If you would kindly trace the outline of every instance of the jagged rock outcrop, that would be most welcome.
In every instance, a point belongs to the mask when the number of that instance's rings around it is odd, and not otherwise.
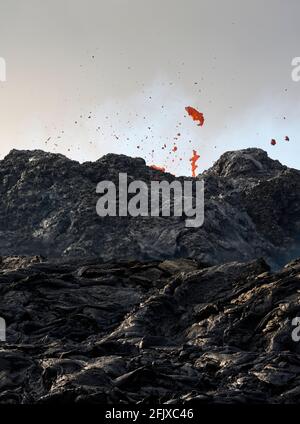
[[[0,310],[7,323],[7,341],[0,343],[0,403],[46,403],[89,402],[94,403],[147,402],[254,403],[296,403],[300,401],[300,344],[292,340],[292,320],[299,312],[300,261],[295,261],[274,274],[263,260],[241,263],[235,262],[208,267],[196,261],[183,259],[165,261],[105,263],[95,259],[48,262],[39,257],[29,258],[2,258],[2,268],[0,272]]]
[[[212,264],[236,260],[248,260],[262,256],[272,265],[281,265],[299,254],[300,214],[300,172],[286,167],[268,157],[265,151],[253,148],[224,154],[213,167],[198,177],[205,180],[205,222],[201,228],[185,228],[185,217],[98,217],[95,209],[97,200],[96,185],[103,180],[118,181],[118,172],[127,172],[129,182],[138,179],[148,182],[152,179],[173,181],[176,177],[148,168],[143,159],[109,154],[96,161],[80,164],[61,155],[46,153],[42,151],[13,151],[0,162],[0,255],[43,255],[47,257],[74,256],[82,257],[90,256],[99,257],[104,260],[161,259],[180,257],[192,258]]]

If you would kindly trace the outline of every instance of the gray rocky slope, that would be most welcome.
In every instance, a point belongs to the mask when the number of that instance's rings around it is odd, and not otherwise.
[[[0,315],[7,323],[7,341],[0,343],[0,403],[133,402],[274,403],[298,403],[300,399],[300,344],[292,340],[292,321],[299,313],[300,261],[294,260],[281,266],[299,253],[300,197],[300,172],[286,167],[270,159],[263,150],[248,149],[242,151],[225,153],[214,166],[198,178],[205,179],[205,221],[203,227],[197,229],[185,228],[184,218],[98,217],[94,209],[98,197],[94,189],[100,180],[117,180],[119,172],[127,172],[129,179],[158,180],[167,179],[171,181],[175,177],[147,168],[143,160],[108,154],[96,162],[79,164],[64,157],[39,151],[12,151],[0,164],[0,233]]]
[[[74,256],[92,256],[108,260],[120,259],[157,260],[178,257],[195,258],[206,263],[214,264],[235,260],[244,261],[262,256],[273,265],[282,265],[298,254],[300,243],[300,171],[288,168],[269,158],[264,150],[249,149],[225,153],[208,171],[198,177],[205,180],[205,224],[199,228],[186,228],[185,217],[98,217],[95,207],[99,196],[96,192],[96,184],[103,180],[118,181],[118,172],[127,172],[129,182],[138,179],[146,181],[166,179],[172,181],[175,177],[147,167],[143,159],[109,154],[96,161],[80,164],[61,155],[46,153],[42,151],[13,151],[0,162],[0,255],[31,255],[39,254],[49,257]]]

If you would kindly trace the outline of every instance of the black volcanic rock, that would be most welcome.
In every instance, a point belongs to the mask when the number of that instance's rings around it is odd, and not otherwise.
[[[201,228],[185,228],[185,217],[112,217],[100,218],[96,213],[96,202],[99,197],[96,193],[96,184],[103,180],[111,180],[117,183],[119,172],[127,172],[129,181],[140,179],[149,183],[152,179],[173,181],[176,177],[148,168],[142,158],[132,158],[122,155],[109,154],[94,162],[78,163],[58,154],[52,154],[41,151],[12,151],[0,163],[0,255],[43,255],[49,257],[73,256],[81,257],[92,256],[108,260],[159,260],[178,257],[194,258],[205,263],[215,264],[235,260],[243,261],[263,256],[270,264],[279,266],[299,254],[300,215],[300,172],[286,167],[268,157],[264,151],[253,148],[224,154],[211,169],[198,177],[205,180],[205,222]]]
[[[68,259],[48,262],[39,257],[3,257],[0,275],[0,314],[7,322],[7,342],[0,342],[0,403],[111,403],[162,402],[239,403],[296,403],[300,401],[300,345],[292,340],[292,319],[298,314],[300,305],[299,283],[300,273],[300,261],[295,261],[276,273],[271,273],[268,265],[262,259],[246,263],[234,262],[208,267],[191,260],[103,263],[96,259]]]
[[[169,403],[300,403],[300,344],[292,340],[293,320],[300,312],[300,260],[295,260],[276,272],[274,268],[299,255],[300,215],[300,172],[286,167],[268,157],[264,151],[257,149],[225,153],[209,170],[197,177],[205,180],[205,222],[201,228],[185,228],[185,217],[114,217],[100,218],[96,213],[96,184],[104,179],[118,182],[118,172],[127,172],[129,181],[176,180],[174,176],[150,169],[142,159],[110,154],[96,161],[80,164],[63,156],[39,151],[12,151],[0,164],[0,317],[6,321],[6,342],[0,342],[0,403]]]
[[[244,149],[246,150],[234,151],[230,151],[223,154],[218,161],[214,164],[212,168],[205,172],[209,175],[215,175],[220,177],[239,178],[253,178],[258,179],[260,176],[269,177],[288,168],[285,166],[281,165],[279,161],[270,159],[265,151],[255,148]]]

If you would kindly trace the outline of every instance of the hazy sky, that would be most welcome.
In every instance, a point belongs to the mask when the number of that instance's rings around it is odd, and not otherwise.
[[[293,167],[300,168],[300,84],[291,80],[291,59],[300,55],[300,0],[55,0],[0,0],[0,56],[6,60],[7,82],[0,82],[0,157],[4,156],[11,149],[42,149],[62,153],[79,161],[94,160],[109,152],[113,152],[145,157],[148,164],[165,165],[169,171],[178,174],[191,174],[189,161],[194,147],[200,155],[199,171],[208,168],[224,151],[256,146],[267,150],[271,156]],[[203,112],[206,120],[201,128],[185,115],[185,108],[189,104]],[[274,148],[269,144],[272,137],[279,141]],[[176,153],[171,152],[175,142],[178,149]],[[283,141],[287,134],[291,142]],[[179,132],[178,140],[173,140]]]

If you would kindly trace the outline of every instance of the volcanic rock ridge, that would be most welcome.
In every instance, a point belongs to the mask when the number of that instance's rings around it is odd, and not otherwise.
[[[174,176],[147,167],[143,159],[111,154],[107,155],[96,161],[80,164],[59,154],[46,153],[42,151],[11,151],[0,163],[0,255],[42,255],[48,258],[65,256],[74,257],[97,257],[104,261],[115,260],[160,260],[178,257],[192,258],[205,263],[216,264],[234,260],[243,261],[263,257],[273,266],[281,266],[297,256],[300,246],[300,171],[288,168],[269,158],[263,150],[253,148],[244,150],[226,153],[207,171],[197,177],[205,181],[205,214],[204,225],[198,228],[188,228],[185,224],[185,217],[130,217],[99,217],[96,212],[96,204],[99,196],[96,192],[97,183],[104,180],[114,181],[117,185],[119,172],[127,173],[128,182],[139,179],[148,183],[153,180],[182,181],[188,178]]]

